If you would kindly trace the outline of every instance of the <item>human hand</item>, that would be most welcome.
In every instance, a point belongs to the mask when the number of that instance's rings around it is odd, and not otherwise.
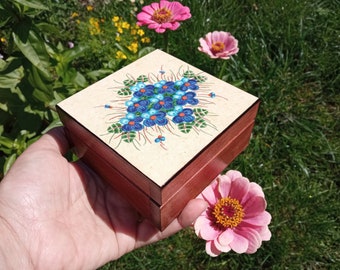
[[[69,144],[65,136],[63,128],[57,128],[52,130],[33,144],[19,157],[5,177],[0,183],[0,269],[48,269],[52,268],[69,269],[94,269],[131,251],[142,246],[161,240],[190,225],[207,206],[203,200],[194,199],[189,202],[177,219],[172,222],[163,232],[158,231],[147,219],[140,222],[138,214],[120,194],[107,184],[93,171],[81,161],[70,163],[63,156],[69,149]]]

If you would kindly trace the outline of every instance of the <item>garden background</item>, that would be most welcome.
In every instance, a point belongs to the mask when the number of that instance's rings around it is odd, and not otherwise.
[[[249,147],[229,166],[263,187],[272,219],[270,227],[273,238],[252,255],[239,255],[231,252],[212,259],[204,251],[205,242],[197,238],[191,228],[184,230],[172,237],[153,245],[142,248],[102,267],[102,269],[340,269],[339,224],[340,207],[339,196],[339,151],[340,145],[339,130],[339,72],[340,2],[336,0],[318,0],[310,1],[288,0],[259,1],[241,0],[186,0],[180,2],[191,9],[192,18],[184,22],[178,30],[169,32],[169,48],[171,54],[217,77],[223,63],[227,64],[223,79],[260,98],[261,104]],[[163,36],[143,27],[136,27],[136,15],[143,6],[153,1],[30,0],[1,0],[0,7],[0,152],[1,179],[18,155],[30,144],[50,128],[60,124],[54,106],[58,102],[156,48],[163,48]],[[239,41],[240,52],[227,61],[211,59],[197,50],[199,38],[214,30],[231,32]]]

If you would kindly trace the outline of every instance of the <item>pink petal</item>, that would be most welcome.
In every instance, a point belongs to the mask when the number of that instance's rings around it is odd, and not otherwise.
[[[211,256],[214,257],[218,256],[221,252],[222,251],[218,250],[214,244],[214,241],[207,241],[206,244],[206,253]]]
[[[247,178],[243,177],[239,178],[236,178],[232,179],[231,190],[230,188],[229,196],[232,198],[238,199],[241,202],[244,196],[248,193],[249,187],[249,181]]]
[[[242,178],[242,174],[238,171],[234,170],[229,170],[225,175],[227,176],[232,180],[240,178]]]
[[[217,238],[214,242],[215,246],[221,251],[223,252],[227,252],[231,250],[231,248],[229,244],[233,241],[234,237],[234,235],[230,229],[228,229],[225,231],[220,235]]]
[[[246,202],[245,202],[242,204],[245,212],[246,214],[246,216],[250,217],[255,216],[264,211],[265,211],[266,207],[266,202],[264,198],[262,197],[257,196],[249,198]]]
[[[213,181],[210,185],[205,188],[202,193],[201,192],[203,198],[209,203],[210,206],[215,205],[216,201],[218,200],[217,196],[218,196],[215,190],[215,188],[217,185],[217,181]]]
[[[245,216],[243,220],[243,222],[248,224],[252,226],[264,226],[268,225],[271,221],[271,215],[267,212],[265,211],[255,216],[250,216],[252,217]]]
[[[219,184],[218,189],[221,196],[221,198],[228,197],[229,195],[232,183],[230,178],[226,175],[221,175],[217,178],[219,182]]]
[[[237,253],[243,253],[247,251],[249,245],[248,240],[244,237],[234,232],[234,238],[232,242],[230,243],[230,247]]]
[[[261,234],[262,241],[268,241],[270,240],[272,235],[268,227],[269,226],[263,226],[259,231],[260,236]]]
[[[216,249],[217,249],[222,252],[229,252],[231,249],[232,248],[228,245],[223,245],[218,242],[217,239],[213,241],[214,246],[215,244]]]
[[[237,229],[236,228],[235,233],[241,235],[248,240],[248,248],[246,251],[246,253],[255,253],[262,243],[262,239],[260,235],[256,230],[249,228],[243,230]]]
[[[217,238],[219,235],[220,233],[221,232],[210,225],[210,220],[208,219],[204,216],[199,216],[195,222],[194,224],[195,232],[198,236],[205,240],[213,240]]]

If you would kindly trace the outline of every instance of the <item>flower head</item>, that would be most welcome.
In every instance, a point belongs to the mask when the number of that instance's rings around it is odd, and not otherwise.
[[[215,32],[210,32],[206,34],[204,38],[199,38],[200,46],[202,47],[198,47],[198,50],[207,54],[212,58],[214,58],[229,59],[231,55],[232,55],[236,54],[239,50],[238,45],[238,40],[233,37],[229,32],[217,31],[213,31]]]
[[[180,26],[179,22],[191,18],[190,8],[184,6],[179,2],[175,1],[171,2],[164,0],[160,0],[160,3],[155,2],[149,5],[143,7],[141,12],[137,16],[137,21],[138,19],[137,25],[142,26],[147,25],[149,29],[154,29],[158,33],[164,33],[168,29],[172,30],[176,30]]]
[[[262,189],[258,184],[251,182],[238,171],[229,171],[224,175],[218,176],[198,197],[208,202],[208,208],[197,219],[194,224],[195,232],[198,236],[206,241],[206,252],[211,256],[216,256],[223,252],[229,252],[231,249],[238,253],[254,253],[261,245],[263,241],[268,241],[271,237],[271,233],[267,227],[271,220],[271,215],[265,210],[266,206],[266,201]]]

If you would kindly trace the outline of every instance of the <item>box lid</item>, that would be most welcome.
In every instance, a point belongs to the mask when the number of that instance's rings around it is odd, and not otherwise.
[[[58,106],[82,125],[134,167],[160,187],[164,186],[169,180],[237,119],[258,100],[258,98],[204,72],[160,50],[156,50],[59,103]]]

